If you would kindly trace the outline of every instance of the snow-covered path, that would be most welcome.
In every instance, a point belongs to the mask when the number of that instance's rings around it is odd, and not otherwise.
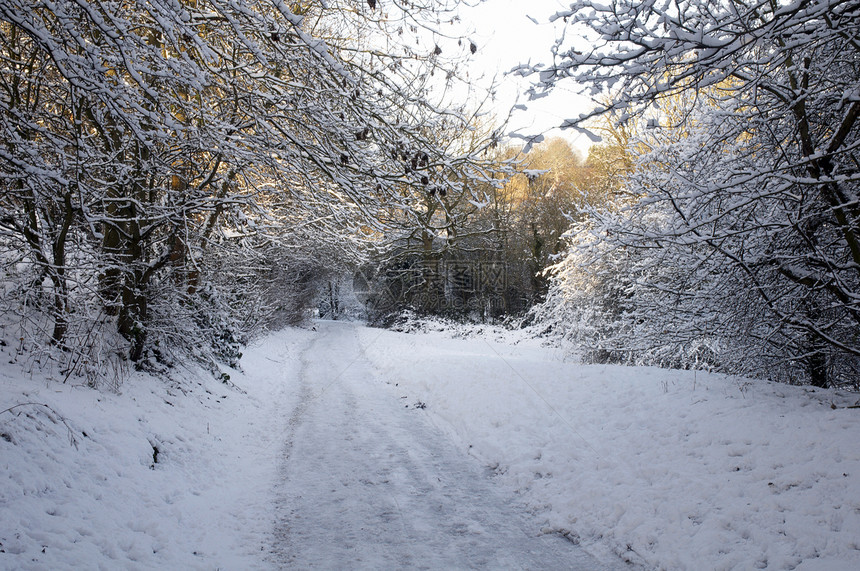
[[[243,569],[470,568],[598,569],[602,568],[559,534],[572,538],[606,565],[641,569],[851,571],[860,570],[860,404],[857,393],[790,386],[699,372],[570,363],[520,331],[429,323],[410,334],[337,323],[318,323],[316,331],[292,327],[263,338],[247,349],[242,370],[231,370],[229,384],[193,367],[175,369],[167,379],[134,372],[117,395],[22,371],[14,344],[0,345],[0,569]]]
[[[407,400],[400,401],[366,359],[359,343],[354,324],[325,322],[317,324],[317,336],[302,353],[299,380],[292,385],[294,409],[286,414],[285,440],[276,509],[273,563],[294,568],[405,568],[580,569],[597,570],[607,568],[558,535],[544,535],[499,491],[490,474],[462,452],[428,422],[425,412]]]

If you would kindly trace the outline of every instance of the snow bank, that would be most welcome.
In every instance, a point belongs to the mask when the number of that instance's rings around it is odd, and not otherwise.
[[[859,569],[860,560],[860,410],[845,408],[856,403],[858,395],[780,385],[699,372],[608,366],[584,366],[561,362],[558,354],[529,340],[514,344],[494,333],[468,339],[452,339],[450,333],[431,331],[414,334],[365,329],[361,333],[367,354],[402,395],[425,403],[433,421],[484,463],[491,466],[546,520],[546,529],[565,533],[598,555],[611,551],[632,562],[659,569]]]
[[[174,371],[174,381],[163,381],[138,373],[124,383],[119,395],[23,374],[17,365],[11,365],[7,346],[0,360],[0,450],[0,569],[139,569],[143,568],[232,569],[266,568],[273,514],[270,489],[276,475],[281,439],[270,427],[281,425],[278,406],[289,399],[272,397],[284,391],[297,366],[298,347],[305,343],[309,332],[293,330],[249,350],[249,374],[231,371],[232,381],[244,391],[219,382],[203,371]]]

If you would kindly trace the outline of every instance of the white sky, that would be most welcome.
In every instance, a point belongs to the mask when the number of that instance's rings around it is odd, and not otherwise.
[[[523,93],[529,84],[523,78],[501,75],[520,63],[549,63],[551,59],[551,46],[560,33],[560,27],[547,22],[551,15],[568,7],[569,3],[562,0],[487,0],[477,7],[463,10],[461,15],[464,25],[474,27],[475,31],[471,38],[478,46],[472,69],[473,78],[483,73],[489,80],[497,71],[500,84],[498,114],[503,117],[519,95],[519,103],[528,106],[527,111],[514,111],[510,129],[529,134],[543,133],[547,136],[563,136],[584,153],[590,144],[586,136],[571,130],[561,131],[555,127],[566,119],[576,117],[590,109],[590,100],[575,94],[571,85],[556,87],[551,96],[535,101],[529,101]],[[535,24],[528,16],[540,22]]]

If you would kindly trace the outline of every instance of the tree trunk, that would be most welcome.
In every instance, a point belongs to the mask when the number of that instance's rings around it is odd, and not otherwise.
[[[133,272],[133,276],[122,285],[122,303],[119,309],[117,326],[120,334],[130,342],[129,357],[131,361],[136,362],[141,359],[145,347],[146,337],[145,321],[147,316],[147,298],[142,285],[138,281],[137,272]]]
[[[808,340],[809,353],[805,361],[809,383],[813,386],[823,388],[830,386],[826,347],[822,340],[812,334],[807,334]]]

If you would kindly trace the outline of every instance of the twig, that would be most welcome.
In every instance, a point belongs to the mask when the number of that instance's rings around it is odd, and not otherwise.
[[[67,429],[69,433],[70,444],[74,446],[77,451],[78,447],[78,443],[74,435],[74,430],[69,425],[64,417],[54,409],[48,405],[43,403],[28,402],[26,403],[21,403],[12,406],[4,410],[0,411],[0,415],[7,412],[11,414],[14,409],[26,406],[31,406],[44,407],[59,419]]]

